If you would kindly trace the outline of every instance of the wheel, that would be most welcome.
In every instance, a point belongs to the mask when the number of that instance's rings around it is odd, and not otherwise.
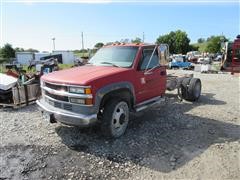
[[[129,108],[128,104],[124,100],[118,99],[111,99],[104,107],[104,109],[102,119],[101,127],[102,131],[105,136],[113,138],[117,138],[123,135],[124,134],[128,124],[129,120]]]
[[[191,101],[195,101],[198,100],[201,94],[201,83],[200,79],[194,78],[193,77],[190,81],[188,88],[188,96],[187,100]]]

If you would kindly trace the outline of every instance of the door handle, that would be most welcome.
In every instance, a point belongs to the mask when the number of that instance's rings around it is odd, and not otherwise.
[[[145,72],[144,75],[150,75],[154,73],[151,71],[147,72]]]
[[[166,75],[166,71],[161,71],[160,74],[161,76],[165,76]]]

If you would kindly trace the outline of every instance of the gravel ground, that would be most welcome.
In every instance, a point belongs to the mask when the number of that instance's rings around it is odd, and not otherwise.
[[[195,73],[195,76],[201,78],[203,86],[202,95],[198,102],[192,103],[184,101],[180,103],[174,92],[167,94],[168,99],[167,103],[157,108],[132,116],[130,124],[125,135],[117,140],[110,140],[101,136],[101,132],[96,128],[83,129],[56,124],[47,124],[42,119],[36,105],[32,105],[17,110],[5,109],[0,110],[1,123],[0,132],[1,141],[0,152],[0,179],[95,179],[174,179],[178,178],[185,179],[240,179],[240,173],[240,85],[240,78],[226,74],[203,74]]]

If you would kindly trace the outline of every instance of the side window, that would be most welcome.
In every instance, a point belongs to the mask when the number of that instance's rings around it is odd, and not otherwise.
[[[155,50],[155,51],[152,58],[150,64],[149,61],[153,52],[154,48],[150,48],[152,49],[144,49],[142,52],[142,58],[139,65],[139,70],[146,70],[147,68],[150,69],[154,67],[159,65],[159,60],[157,50]]]

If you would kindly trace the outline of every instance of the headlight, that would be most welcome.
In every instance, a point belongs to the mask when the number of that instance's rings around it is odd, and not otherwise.
[[[69,91],[70,93],[81,94],[91,94],[92,92],[90,88],[86,88],[76,87],[69,87]]]
[[[85,92],[84,88],[76,87],[69,87],[69,92],[72,93],[80,94],[84,94]]]

